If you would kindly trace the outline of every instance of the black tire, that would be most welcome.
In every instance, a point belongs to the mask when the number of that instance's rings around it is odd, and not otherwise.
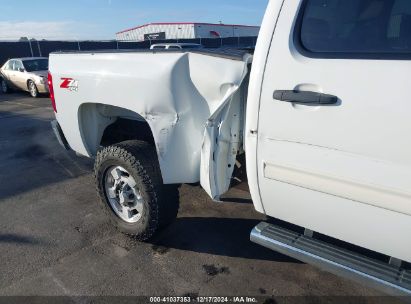
[[[4,94],[10,93],[8,92],[10,91],[6,81],[2,78],[0,78],[0,80],[1,92]]]
[[[31,97],[36,98],[38,97],[39,93],[37,87],[33,81],[31,80],[30,79],[27,83],[27,85],[29,92],[31,96]]]
[[[104,148],[98,152],[95,162],[95,177],[98,191],[104,210],[114,225],[122,232],[136,238],[141,241],[149,240],[159,229],[164,227],[171,223],[176,217],[179,209],[179,197],[177,185],[164,185],[163,182],[155,148],[148,143],[140,141],[134,140],[132,141],[127,141]],[[113,210],[106,195],[105,186],[105,177],[109,168],[115,166],[121,166],[127,170],[133,177],[144,200],[144,208],[140,219],[135,223],[129,223],[120,218]]]

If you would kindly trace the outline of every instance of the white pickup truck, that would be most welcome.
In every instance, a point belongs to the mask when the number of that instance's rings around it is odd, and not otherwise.
[[[178,184],[199,182],[211,198],[217,201],[230,187],[235,166],[245,153],[248,182],[255,209],[271,218],[251,231],[251,241],[336,273],[365,281],[391,292],[411,294],[411,138],[406,132],[411,132],[411,0],[274,0],[269,3],[254,54],[241,50],[164,50],[51,53],[49,83],[56,120],[51,124],[62,146],[86,156],[95,157],[95,174],[98,190],[106,211],[119,229],[144,241],[175,218],[178,210]]]

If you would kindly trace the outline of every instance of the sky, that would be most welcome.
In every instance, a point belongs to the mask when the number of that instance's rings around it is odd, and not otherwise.
[[[72,40],[95,39],[114,39],[117,32],[140,25],[152,22],[198,22],[235,24],[260,25],[268,0],[156,0],[71,0],[67,1],[55,0],[0,0],[0,40],[18,39],[24,37],[39,39],[68,39]]]

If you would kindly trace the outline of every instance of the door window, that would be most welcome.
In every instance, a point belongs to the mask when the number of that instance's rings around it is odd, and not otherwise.
[[[411,1],[407,0],[306,0],[303,4],[296,29],[295,40],[297,46],[303,54],[313,57],[322,57],[373,58],[377,57],[382,59],[399,58],[411,58]]]
[[[24,69],[23,64],[19,61],[16,60],[14,64],[14,70],[16,71],[20,71],[20,69]]]

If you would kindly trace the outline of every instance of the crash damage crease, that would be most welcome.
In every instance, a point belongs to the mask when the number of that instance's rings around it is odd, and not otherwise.
[[[183,53],[167,54],[168,56],[135,54],[120,56],[116,65],[131,65],[129,71],[139,70],[139,73],[124,74],[119,82],[118,74],[103,73],[97,69],[94,74],[73,70],[73,77],[79,74],[80,83],[84,86],[94,87],[92,95],[82,96],[82,89],[69,101],[79,104],[78,112],[79,130],[83,142],[75,142],[78,138],[74,132],[66,132],[71,146],[87,155],[94,155],[99,147],[101,137],[105,129],[119,118],[128,118],[146,122],[150,127],[156,148],[164,184],[191,183],[200,182],[208,194],[215,199],[227,190],[232,173],[240,137],[240,125],[239,120],[243,114],[240,110],[245,99],[243,95],[243,82],[249,71],[248,67],[253,57],[247,54],[241,61],[187,52]],[[109,70],[112,62],[102,54],[85,60],[95,60],[94,65]],[[106,87],[116,85],[116,91],[108,94]],[[125,97],[120,92],[132,92]],[[68,115],[59,119],[70,119]]]

